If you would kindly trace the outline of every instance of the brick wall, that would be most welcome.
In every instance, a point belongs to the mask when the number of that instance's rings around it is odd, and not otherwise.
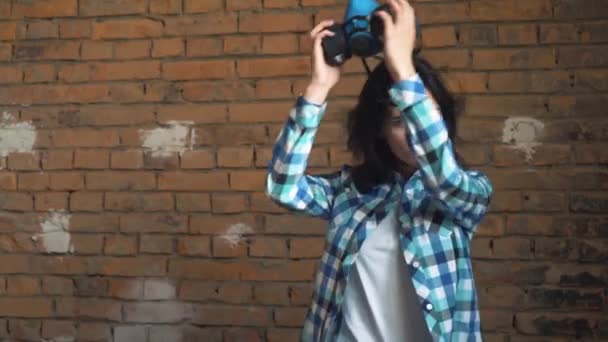
[[[321,18],[342,18],[344,0],[0,0],[0,340],[98,341],[296,341],[311,294],[311,283],[323,245],[325,222],[290,215],[268,201],[263,194],[265,171],[272,145],[294,99],[308,81],[310,43],[306,34]],[[442,70],[451,88],[466,101],[457,145],[469,166],[488,172],[496,189],[491,210],[473,242],[472,253],[486,341],[566,341],[578,336],[608,339],[607,303],[608,262],[608,119],[608,3],[604,0],[513,0],[419,1],[415,4],[423,29],[422,38],[426,56]],[[365,77],[358,60],[347,63],[342,81],[334,93],[309,163],[313,172],[331,169],[349,161],[342,129],[347,109],[351,107]]]

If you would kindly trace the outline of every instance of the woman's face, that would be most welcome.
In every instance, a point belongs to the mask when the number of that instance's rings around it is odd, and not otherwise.
[[[383,125],[383,131],[382,133],[384,138],[387,142],[393,154],[402,162],[409,166],[415,166],[416,163],[407,143],[407,128],[401,118],[401,114],[398,108],[391,106],[389,109],[389,113]]]

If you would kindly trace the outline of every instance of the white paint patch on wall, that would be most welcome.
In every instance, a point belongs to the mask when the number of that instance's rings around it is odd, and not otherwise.
[[[239,243],[245,239],[242,235],[249,235],[254,233],[254,230],[249,226],[243,223],[238,223],[229,227],[225,233],[219,237],[225,240],[229,244],[231,248],[236,248],[239,244]]]
[[[37,133],[35,128],[31,122],[18,122],[16,118],[11,113],[4,111],[0,117],[0,158],[6,157],[9,153],[16,152],[33,152],[33,146],[36,140]]]
[[[173,153],[177,152],[182,154],[187,150],[192,150],[196,139],[195,132],[192,126],[194,122],[190,121],[168,121],[165,127],[161,127],[149,130],[142,129],[139,131],[142,142],[144,149],[151,151],[153,156],[162,157],[170,156]]]
[[[511,145],[513,148],[522,152],[526,155],[526,160],[530,161],[532,158],[536,148],[542,144],[537,141],[541,134],[544,128],[544,124],[540,121],[532,118],[522,117],[510,117],[505,121],[502,139],[503,143]]]
[[[71,215],[63,211],[50,211],[47,217],[40,223],[42,232],[32,237],[35,242],[39,240],[47,253],[70,253],[74,251],[69,231]]]

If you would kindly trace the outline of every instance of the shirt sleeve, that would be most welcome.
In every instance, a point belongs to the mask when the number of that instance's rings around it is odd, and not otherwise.
[[[425,184],[444,205],[456,220],[467,230],[467,234],[472,237],[480,221],[486,212],[493,190],[490,180],[482,173],[475,171],[465,171],[458,164],[455,158],[451,141],[438,105],[431,99],[418,73],[408,79],[397,83],[389,91],[391,98],[401,111],[401,116],[407,128],[408,134],[407,139],[410,149],[416,160],[423,177]]]
[[[340,172],[326,175],[314,176],[306,174],[307,163],[319,125],[324,115],[327,104],[313,104],[300,95],[275,143],[271,160],[268,167],[268,173],[266,181],[266,193],[274,201],[280,205],[296,211],[303,212],[310,215],[330,219],[335,188],[340,178]]]

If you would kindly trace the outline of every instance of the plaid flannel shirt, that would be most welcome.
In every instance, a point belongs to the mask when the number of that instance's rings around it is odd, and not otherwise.
[[[386,213],[389,203],[398,203],[402,206],[399,218],[401,245],[427,326],[435,341],[482,341],[476,288],[470,258],[470,242],[487,208],[493,190],[489,179],[479,172],[462,170],[456,162],[447,130],[438,107],[429,95],[417,73],[411,78],[396,84],[389,90],[391,98],[401,111],[401,117],[407,128],[409,146],[417,162],[417,171],[407,180],[395,173],[394,181],[376,186],[368,193],[359,192],[351,180],[351,166],[345,166],[335,173],[316,176],[306,174],[307,160],[327,104],[313,105],[300,96],[276,142],[267,179],[267,194],[276,202],[297,212],[323,218],[329,221],[325,248],[315,280],[312,301],[308,309],[301,336],[301,341],[335,341],[342,321],[341,306],[350,268],[364,240]]]

